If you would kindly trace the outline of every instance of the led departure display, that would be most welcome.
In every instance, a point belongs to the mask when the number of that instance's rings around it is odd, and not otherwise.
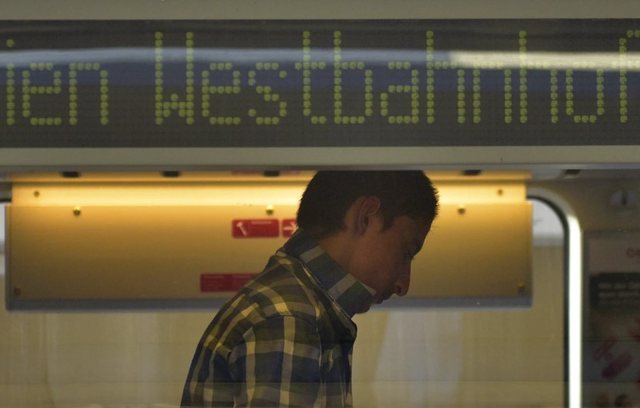
[[[542,146],[565,145],[640,145],[640,23],[636,20],[412,20],[408,21],[110,21],[0,22],[0,147],[264,147],[305,146]]]

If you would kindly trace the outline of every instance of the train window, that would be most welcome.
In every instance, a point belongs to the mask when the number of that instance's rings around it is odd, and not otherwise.
[[[557,6],[525,18],[496,19],[491,6],[484,17],[446,5],[452,17],[438,20],[394,20],[382,6],[377,19],[361,20],[339,12],[341,18],[289,20],[274,9],[277,20],[247,20],[216,11],[216,21],[165,16],[166,20],[108,20],[110,13],[85,20],[0,20],[0,187],[12,186],[0,243],[0,407],[73,408],[177,407],[196,343],[222,300],[249,279],[277,240],[284,241],[294,229],[297,200],[307,180],[297,172],[276,190],[262,180],[298,168],[387,168],[431,166],[436,169],[472,167],[525,174],[507,187],[454,181],[458,194],[441,207],[441,218],[463,220],[432,241],[437,257],[416,258],[412,289],[403,300],[355,317],[360,329],[354,356],[354,405],[367,407],[480,406],[502,407],[627,406],[640,400],[638,360],[640,324],[638,317],[638,178],[639,155],[640,22],[633,13],[607,12],[595,19],[575,19],[575,3],[558,14]],[[222,179],[210,184],[208,170],[271,169],[248,176],[260,195]],[[76,167],[50,177],[42,189],[28,179],[39,171],[59,171],[70,163]],[[127,169],[144,169],[154,175],[133,176],[137,189],[116,179]],[[395,7],[410,18],[437,18],[440,12],[430,6],[415,14],[409,8]],[[86,179],[84,169],[104,169],[116,172]],[[437,286],[435,277],[415,273],[417,263],[421,270],[439,270]],[[475,178],[486,170],[469,170],[455,176]],[[237,243],[260,236],[249,250]],[[187,167],[205,179],[184,178]],[[526,194],[558,204],[558,211]],[[127,268],[113,267],[112,261],[126,260]],[[500,276],[502,286],[488,280]],[[604,174],[618,166],[625,171]],[[272,200],[278,200],[276,221]]]
[[[564,243],[562,227],[556,215],[543,204],[534,201],[533,256],[533,301],[530,307],[472,309],[450,308],[380,309],[357,317],[359,336],[354,355],[354,402],[356,406],[378,407],[469,406],[562,406],[565,398],[564,275]],[[125,310],[113,312],[82,311],[64,312],[6,311],[0,310],[0,362],[0,406],[21,407],[175,407],[178,402],[195,343],[212,317],[211,310]],[[7,285],[3,268],[1,278],[3,287]]]

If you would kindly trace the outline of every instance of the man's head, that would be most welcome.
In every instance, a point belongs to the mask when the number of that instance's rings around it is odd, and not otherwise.
[[[301,200],[297,220],[298,225],[318,241],[323,248],[348,272],[376,291],[375,301],[379,303],[394,294],[405,295],[409,287],[411,259],[421,248],[438,210],[437,192],[427,177],[421,171],[329,171],[317,173],[308,186]]]

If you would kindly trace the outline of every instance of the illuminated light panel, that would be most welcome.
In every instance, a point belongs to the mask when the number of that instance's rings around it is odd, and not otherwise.
[[[157,183],[148,184],[138,183],[132,184],[57,183],[53,184],[22,184],[13,188],[12,199],[14,205],[41,205],[45,206],[68,205],[105,205],[109,206],[128,205],[205,205],[283,204],[294,205],[299,201],[306,184],[285,186],[277,185],[255,185],[245,184],[218,186],[202,184],[185,183],[176,185]],[[522,184],[504,183],[448,183],[435,181],[440,192],[441,204],[483,203],[524,201],[525,189]]]
[[[171,206],[218,205],[296,205],[313,173],[309,172],[295,172],[272,178],[252,174],[236,175],[228,173],[188,173],[181,173],[179,177],[167,179],[155,173],[88,173],[74,179],[63,178],[56,174],[16,174],[11,176],[13,205],[56,206],[81,205],[112,206],[143,205]],[[463,176],[458,172],[435,172],[427,172],[440,192],[440,201],[444,204],[489,203],[496,202],[505,203],[525,201],[526,197],[524,182],[529,176],[527,172],[486,172],[474,177]]]
[[[138,183],[108,183],[104,184],[92,183],[72,184],[56,183],[54,184],[22,184],[13,188],[12,195],[12,204],[17,205],[50,206],[66,206],[70,205],[89,206],[133,206],[137,205],[170,206],[260,205],[296,205],[304,189],[304,185],[292,186],[280,186],[250,185],[244,184],[228,186],[213,186],[205,184],[186,183],[177,185],[157,183],[148,184]]]

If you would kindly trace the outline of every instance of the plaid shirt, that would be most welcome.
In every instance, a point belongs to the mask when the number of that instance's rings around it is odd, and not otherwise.
[[[269,261],[264,271],[253,279],[219,311],[205,332],[196,349],[183,392],[182,406],[214,407],[352,407],[351,380],[351,357],[357,329],[350,317],[373,300],[373,291],[346,272],[315,242],[299,229],[290,239]]]

